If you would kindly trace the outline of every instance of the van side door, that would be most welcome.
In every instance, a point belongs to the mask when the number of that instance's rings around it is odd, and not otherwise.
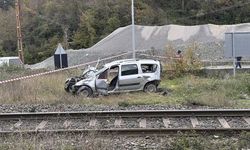
[[[126,65],[121,65],[121,68],[119,74],[119,90],[136,90],[141,88],[143,80],[141,75],[139,73],[139,69],[137,64],[124,64]]]
[[[108,92],[108,85],[107,81],[108,75],[108,70],[110,69],[106,69],[106,70],[99,74],[96,79],[95,83],[96,91],[103,94],[107,94]]]

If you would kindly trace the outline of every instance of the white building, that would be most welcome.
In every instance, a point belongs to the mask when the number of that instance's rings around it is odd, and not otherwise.
[[[0,57],[0,67],[4,65],[5,64],[8,66],[12,65],[17,66],[22,66],[23,64],[19,57]]]

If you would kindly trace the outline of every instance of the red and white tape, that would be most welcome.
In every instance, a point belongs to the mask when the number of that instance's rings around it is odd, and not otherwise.
[[[119,55],[109,57],[98,60],[85,63],[73,66],[66,68],[64,68],[56,70],[49,71],[41,73],[25,76],[12,79],[0,81],[0,85],[3,84],[12,82],[17,81],[28,79],[31,79],[32,78],[46,75],[58,72],[72,69],[88,65],[102,61],[103,61],[119,57],[126,55],[132,52],[125,52],[127,53],[123,53]]]

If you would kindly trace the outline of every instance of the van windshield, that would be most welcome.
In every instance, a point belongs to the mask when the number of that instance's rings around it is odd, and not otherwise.
[[[96,75],[98,75],[107,69],[109,68],[103,66],[101,69],[98,69],[100,70],[96,72]]]

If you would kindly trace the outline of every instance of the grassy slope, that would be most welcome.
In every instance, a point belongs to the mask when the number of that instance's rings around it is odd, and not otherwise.
[[[146,94],[142,92],[138,92],[106,96],[100,96],[96,98],[84,98],[77,96],[72,96],[64,91],[64,82],[66,78],[80,73],[76,70],[74,71],[59,73],[12,83],[0,85],[0,103],[3,104],[24,104],[28,103],[41,104],[57,104],[61,103],[70,104],[83,104],[94,105],[98,104],[111,105],[119,105],[123,106],[134,105],[158,104],[171,105],[197,105],[217,107],[233,107],[250,108],[250,74],[242,74],[234,78],[223,79],[213,78],[208,78],[189,75],[171,80],[165,78],[162,80],[161,87],[166,88],[171,92],[166,96],[160,95],[159,93],[149,94],[151,93]],[[13,71],[10,71],[5,74],[13,74]],[[20,73],[14,71],[15,75]],[[5,77],[0,79],[6,79],[6,75]]]

